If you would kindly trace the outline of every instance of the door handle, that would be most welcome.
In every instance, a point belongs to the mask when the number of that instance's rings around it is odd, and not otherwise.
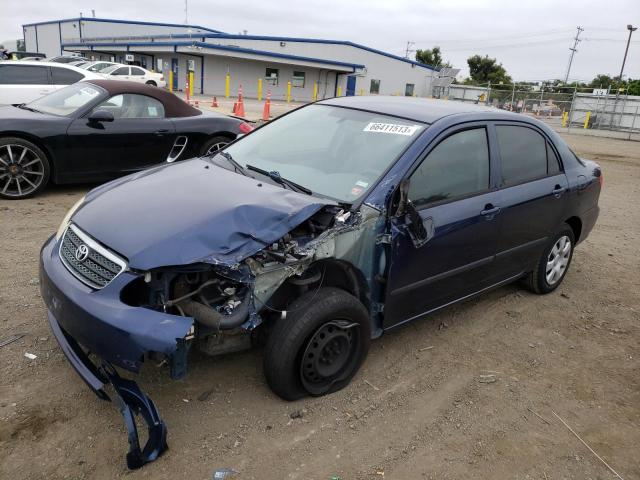
[[[156,136],[160,136],[160,137],[165,135],[170,132],[169,131],[168,129],[161,129],[154,132]]]
[[[557,197],[560,197],[564,192],[566,189],[566,188],[559,185],[555,185],[554,190],[552,190],[552,194]]]
[[[494,205],[490,203],[485,205],[484,209],[480,212],[480,215],[485,216],[490,216],[492,219],[492,216],[500,212],[501,208],[498,206],[494,206]]]

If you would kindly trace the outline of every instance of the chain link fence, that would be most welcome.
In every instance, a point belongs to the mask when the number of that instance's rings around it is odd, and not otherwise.
[[[434,96],[451,100],[481,104],[536,117],[559,129],[605,130],[624,133],[629,139],[640,134],[640,96],[632,96],[623,92],[606,89],[579,88],[575,87],[546,86],[493,85],[489,84],[476,86],[453,84],[446,88],[439,88],[434,91]]]

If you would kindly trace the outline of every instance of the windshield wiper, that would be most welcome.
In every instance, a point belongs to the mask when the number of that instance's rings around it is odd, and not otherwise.
[[[27,110],[38,113],[42,113],[41,112],[33,108],[26,106],[26,104],[22,104],[18,105],[18,108]]]
[[[243,175],[247,176],[246,172],[243,170],[245,170],[240,163],[239,163],[235,160],[233,158],[230,154],[224,151],[218,151],[217,154],[220,155],[228,161],[234,168],[234,169],[237,173],[241,173]]]
[[[291,189],[310,195],[313,193],[310,189],[296,183],[281,176],[279,172],[275,171],[269,171],[247,164],[246,167],[249,170],[254,171],[258,173],[266,176],[283,186],[287,186]]]

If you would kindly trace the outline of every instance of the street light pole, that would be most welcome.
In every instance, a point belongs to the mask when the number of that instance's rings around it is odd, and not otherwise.
[[[627,43],[624,56],[620,73],[619,78],[620,81],[622,81],[622,77],[627,56],[629,48],[631,38],[632,34],[636,29],[637,31],[637,27],[633,27],[632,25],[627,25],[627,29],[629,30],[629,34]]]

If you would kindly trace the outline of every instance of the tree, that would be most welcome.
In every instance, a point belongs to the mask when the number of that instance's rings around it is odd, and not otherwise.
[[[431,49],[424,49],[426,50],[419,49],[416,51],[415,60],[420,63],[436,67],[442,67],[451,68],[451,64],[448,62],[443,62],[441,50],[439,46],[435,46]]]
[[[483,57],[479,55],[475,55],[468,58],[467,61],[470,73],[470,81],[466,82],[472,84],[484,84],[491,82],[492,86],[502,84],[509,84],[513,81],[502,65],[498,63],[496,59],[490,58],[486,55]]]

